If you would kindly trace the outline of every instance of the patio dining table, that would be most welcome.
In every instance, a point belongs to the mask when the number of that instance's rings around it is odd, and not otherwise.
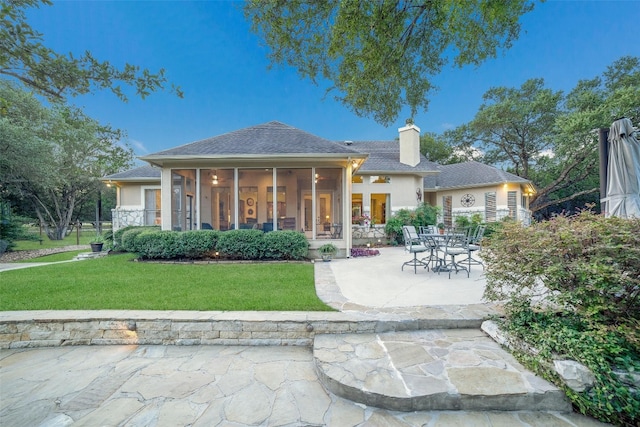
[[[423,243],[424,244],[432,249],[429,261],[434,261],[436,265],[432,268],[434,272],[449,272],[450,270],[449,266],[447,265],[444,250],[440,249],[444,246],[446,246],[449,240],[454,237],[464,237],[465,235],[461,233],[449,232],[443,233],[419,233],[418,236]],[[438,255],[439,251],[443,252],[441,259]],[[435,250],[435,260],[433,258]]]

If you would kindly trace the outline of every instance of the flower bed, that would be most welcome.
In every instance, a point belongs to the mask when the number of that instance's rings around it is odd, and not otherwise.
[[[375,256],[380,254],[379,250],[375,249],[363,248],[351,248],[351,257],[352,257]]]

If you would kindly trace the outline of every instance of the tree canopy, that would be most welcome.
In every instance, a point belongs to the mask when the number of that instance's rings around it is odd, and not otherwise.
[[[103,125],[85,115],[79,109],[61,104],[46,109],[31,93],[25,92],[8,81],[0,79],[0,98],[6,100],[7,104],[0,115],[0,200],[25,200],[29,201],[49,237],[55,240],[64,237],[78,204],[94,193],[101,184],[98,178],[130,166],[133,155],[132,149],[120,144],[121,133]]]
[[[502,167],[517,175],[532,181],[537,189],[537,194],[532,197],[530,207],[533,212],[542,212],[551,207],[570,201],[597,202],[596,194],[599,190],[598,165],[598,128],[608,128],[615,119],[625,116],[637,124],[640,117],[640,57],[622,57],[609,66],[601,77],[579,81],[574,89],[567,94],[545,88],[543,79],[531,79],[522,84],[520,88],[493,87],[485,93],[483,103],[472,121],[444,134],[443,138],[460,152],[478,149],[483,154],[479,160]]]
[[[372,116],[379,123],[387,125],[394,121],[404,105],[410,106],[413,115],[419,109],[427,109],[431,92],[436,89],[432,80],[450,60],[457,66],[472,64],[476,65],[488,58],[495,57],[500,49],[509,48],[520,32],[519,17],[533,8],[533,0],[494,1],[490,0],[465,1],[453,0],[418,0],[388,1],[330,0],[318,1],[296,0],[250,0],[244,6],[245,16],[252,22],[252,30],[260,35],[271,50],[269,56],[273,64],[285,64],[296,68],[301,76],[316,83],[325,78],[333,85],[328,89],[337,92],[336,98],[360,116]]]
[[[3,0],[0,9],[0,74],[17,79],[31,89],[53,101],[59,101],[66,96],[75,96],[90,93],[97,89],[109,89],[124,102],[128,98],[120,85],[133,86],[140,97],[144,98],[153,91],[164,89],[167,82],[164,68],[155,73],[127,63],[121,70],[107,61],[99,61],[88,51],[77,57],[70,53],[65,55],[57,53],[43,44],[43,35],[32,28],[26,20],[25,11],[29,8],[52,5],[50,0]],[[182,98],[182,93],[178,86],[171,85],[172,90]]]

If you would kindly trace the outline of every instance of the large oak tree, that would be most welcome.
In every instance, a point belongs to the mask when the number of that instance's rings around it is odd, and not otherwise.
[[[53,101],[63,100],[67,96],[75,96],[90,93],[97,89],[109,89],[124,102],[128,98],[120,85],[135,87],[136,94],[144,98],[152,92],[165,88],[167,81],[164,68],[155,73],[128,63],[121,68],[116,67],[108,62],[97,59],[88,50],[80,56],[57,53],[43,43],[43,35],[29,25],[26,19],[26,9],[52,5],[50,0],[3,0],[0,7],[0,74],[16,79],[31,89]],[[178,96],[182,96],[181,90],[171,84],[172,89]]]
[[[0,115],[0,198],[7,200],[21,199],[30,202],[47,235],[53,240],[62,239],[66,234],[78,204],[95,193],[101,184],[99,178],[107,174],[116,172],[130,166],[133,158],[133,151],[120,143],[120,133],[84,115],[81,110],[61,104],[46,109],[31,93],[25,92],[8,81],[0,79],[0,98],[5,100],[6,104]]]
[[[289,65],[297,69],[300,75],[315,82],[328,79],[337,98],[359,116],[372,116],[377,122],[387,125],[395,120],[403,106],[409,106],[414,114],[419,109],[427,109],[431,92],[435,89],[432,78],[440,73],[445,64],[451,60],[456,66],[479,63],[488,58],[495,57],[500,48],[509,48],[520,32],[519,17],[533,8],[533,0],[516,0],[504,1],[482,0],[467,1],[453,0],[323,0],[319,1],[297,0],[250,0],[244,6],[245,16],[251,21],[253,31],[260,34],[271,51],[269,55],[272,63]]]
[[[531,200],[531,210],[539,216],[545,216],[557,206],[568,208],[582,207],[588,202],[598,202],[599,196],[598,128],[608,128],[615,119],[623,116],[631,118],[635,125],[640,118],[640,57],[623,57],[609,66],[602,76],[578,82],[575,88],[567,94],[545,88],[543,79],[528,80],[519,88],[496,87],[485,93],[483,103],[472,121],[443,135],[450,145],[458,147],[460,151],[478,149],[484,156],[479,160],[502,167],[524,178],[531,179],[537,188],[537,193]]]

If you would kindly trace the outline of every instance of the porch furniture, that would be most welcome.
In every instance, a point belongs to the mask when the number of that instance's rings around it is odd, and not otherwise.
[[[201,229],[204,230],[213,230],[213,228],[210,223],[205,223],[203,222],[201,226]]]
[[[332,239],[340,239],[342,236],[342,229],[343,227],[341,223],[335,223],[337,224],[333,224],[333,230],[331,236]]]
[[[282,220],[282,224],[281,226],[282,230],[296,230],[296,218],[294,217],[286,217]]]
[[[408,252],[413,254],[413,259],[406,262],[402,265],[401,272],[406,265],[414,267],[414,274],[417,274],[417,266],[419,265],[423,267],[428,269],[428,264],[417,258],[417,254],[425,252],[429,250],[422,242],[415,231],[415,227],[411,226],[403,226],[403,233],[405,248]]]
[[[481,265],[483,269],[485,268],[484,263],[480,260],[473,257],[473,253],[477,252],[481,250],[481,243],[486,229],[486,225],[480,225],[469,234],[467,241],[467,258],[460,261],[461,263],[466,262],[470,270],[472,264],[477,265]]]
[[[467,272],[467,277],[469,277],[470,269],[459,262],[456,262],[456,257],[467,254],[468,253],[466,232],[463,230],[459,230],[446,235],[444,246],[441,249],[443,253],[444,265],[438,269],[438,274],[441,271],[448,271],[450,279],[451,275],[451,271],[455,270],[457,275],[459,270],[463,270]],[[447,257],[451,259],[447,262]]]
[[[273,223],[271,222],[266,222],[262,224],[262,229],[264,233],[273,231]]]
[[[440,245],[436,236],[441,236],[436,233],[428,233],[426,234],[420,234],[419,237],[424,246],[429,250],[429,256],[422,258],[421,262],[425,262],[432,265],[432,270],[436,272],[440,264],[442,264],[442,259],[438,257],[438,252],[440,248]]]

